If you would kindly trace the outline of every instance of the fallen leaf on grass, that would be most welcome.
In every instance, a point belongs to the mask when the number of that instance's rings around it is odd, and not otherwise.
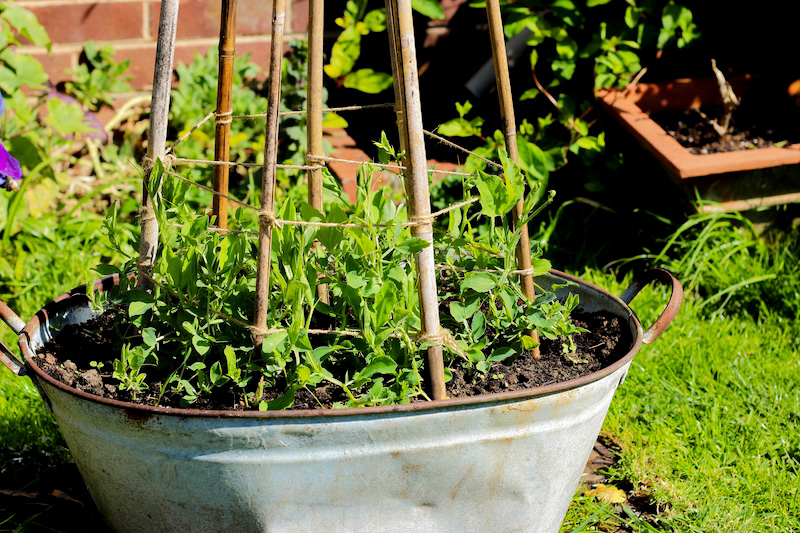
[[[593,496],[599,500],[604,502],[614,504],[626,502],[626,496],[624,491],[612,486],[602,484],[598,484],[595,488],[590,490],[585,493],[588,496]]]
[[[49,497],[76,503],[82,506],[85,505],[81,501],[73,498],[61,490],[55,489],[48,493],[40,492],[34,492],[0,488],[0,495],[7,496],[28,498],[31,499],[40,499]]]
[[[50,496],[71,502],[76,503],[82,506],[85,505],[81,501],[73,498],[64,492],[55,488],[50,494]]]

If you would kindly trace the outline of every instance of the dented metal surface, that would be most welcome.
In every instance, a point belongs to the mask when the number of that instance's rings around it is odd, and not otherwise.
[[[523,391],[408,405],[356,409],[242,413],[199,411],[138,406],[94,397],[67,387],[43,373],[30,358],[51,333],[48,322],[85,320],[91,313],[85,299],[63,298],[39,312],[20,335],[20,346],[31,374],[49,405],[99,510],[115,530],[124,532],[187,531],[433,531],[554,532],[558,531],[613,396],[641,343],[643,331],[635,315],[623,301],[582,281],[568,290],[580,293],[582,309],[603,309],[617,315],[635,338],[629,354],[612,366],[578,380]],[[536,281],[543,285],[577,279],[555,272]]]

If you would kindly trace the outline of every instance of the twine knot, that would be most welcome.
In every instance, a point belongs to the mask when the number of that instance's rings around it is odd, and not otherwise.
[[[146,155],[142,159],[142,163],[141,163],[143,171],[147,174],[154,168],[155,162],[156,159],[150,157]],[[176,156],[172,152],[168,152],[163,156],[157,159],[161,159],[165,168],[169,168],[176,159]]]
[[[273,228],[281,228],[281,223],[280,219],[276,218],[274,212],[267,210],[260,210],[259,213],[259,220],[262,225],[267,226]]]
[[[232,124],[232,120],[233,112],[231,111],[220,113],[215,113],[215,123],[218,125]]]
[[[448,329],[444,328],[440,328],[439,332],[435,334],[428,333],[426,332],[419,336],[417,340],[421,343],[430,342],[446,347],[457,354],[462,357],[466,357],[466,355]]]

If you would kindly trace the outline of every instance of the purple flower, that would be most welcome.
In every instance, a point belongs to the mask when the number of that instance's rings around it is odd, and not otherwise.
[[[21,180],[21,167],[19,161],[7,152],[0,138],[0,187],[4,187],[9,190],[14,190],[20,188],[15,182]],[[4,113],[5,104],[1,93],[0,96],[0,117]]]
[[[10,190],[17,189],[18,185],[14,182],[20,180],[22,175],[19,161],[7,152],[7,151],[0,140],[0,187],[4,187]]]

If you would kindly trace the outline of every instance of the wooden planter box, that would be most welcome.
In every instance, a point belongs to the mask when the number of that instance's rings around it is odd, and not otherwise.
[[[709,79],[682,79],[656,84],[640,84],[627,92],[603,90],[598,93],[598,102],[650,154],[681,187],[693,194],[695,189],[701,198],[719,203],[719,205],[706,205],[701,208],[702,212],[747,210],[762,206],[768,206],[800,201],[800,144],[703,155],[691,154],[648,116],[654,111],[695,109],[705,106],[722,104],[716,80]],[[747,76],[730,80],[737,95],[746,95],[752,79]]]

